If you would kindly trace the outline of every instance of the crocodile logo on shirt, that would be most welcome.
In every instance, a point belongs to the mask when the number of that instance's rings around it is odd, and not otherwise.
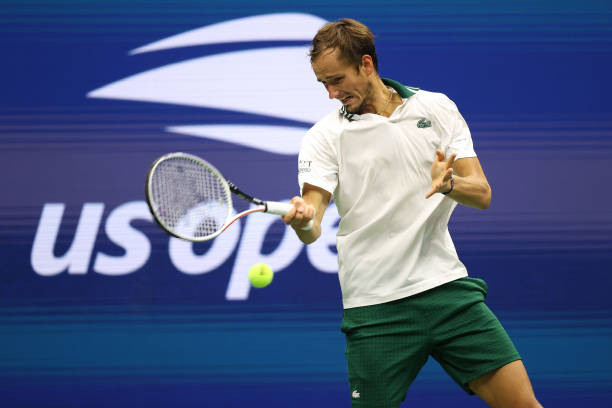
[[[431,127],[432,125],[431,121],[427,119],[420,119],[417,124],[417,127],[420,128],[424,128]]]

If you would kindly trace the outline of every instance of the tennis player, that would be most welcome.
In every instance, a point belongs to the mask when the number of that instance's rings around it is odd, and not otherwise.
[[[321,219],[333,196],[341,218],[337,235],[339,273],[344,309],[341,329],[346,335],[350,396],[353,407],[398,407],[415,377],[430,356],[437,360],[449,375],[469,394],[476,394],[492,407],[539,407],[521,358],[503,327],[486,305],[487,285],[483,280],[468,277],[466,268],[459,260],[447,227],[450,216],[457,203],[485,210],[491,201],[491,190],[474,150],[469,129],[454,103],[443,94],[424,91],[379,76],[373,36],[368,28],[355,20],[342,19],[324,26],[313,39],[310,56],[314,73],[332,98],[340,101],[343,107],[330,113],[311,128],[303,139],[299,156],[299,182],[302,196],[292,198],[294,208],[283,217],[305,244],[313,243],[321,234]],[[312,218],[315,222],[312,229],[303,229]]]

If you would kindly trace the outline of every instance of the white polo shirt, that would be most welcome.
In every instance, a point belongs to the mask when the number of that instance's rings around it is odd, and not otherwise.
[[[436,149],[440,149],[448,156],[457,152],[457,159],[476,156],[467,124],[452,101],[444,95],[406,87],[392,80],[382,79],[385,84],[393,88],[404,99],[389,118],[374,114],[352,115],[346,113],[343,108],[330,113],[308,131],[302,141],[299,157],[298,178],[301,190],[305,182],[331,192],[341,218],[337,235],[339,274],[344,308],[349,308],[384,303],[416,294],[467,275],[467,270],[459,260],[447,227],[450,216],[456,205],[455,201],[441,194],[425,199],[425,195],[432,188],[430,172]]]

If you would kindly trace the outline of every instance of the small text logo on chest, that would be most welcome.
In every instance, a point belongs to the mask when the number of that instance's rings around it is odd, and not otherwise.
[[[417,123],[417,127],[420,128],[424,128],[431,127],[432,125],[431,121],[427,119],[420,119]]]

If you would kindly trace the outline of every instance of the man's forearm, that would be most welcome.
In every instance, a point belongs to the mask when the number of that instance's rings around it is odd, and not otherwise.
[[[484,209],[488,208],[491,200],[491,189],[488,183],[479,177],[470,176],[462,177],[453,174],[454,185],[452,190],[447,196],[451,198],[463,205],[478,209]],[[450,183],[448,188],[450,191]]]
[[[321,234],[321,227],[319,221],[318,223],[315,217],[312,228],[309,230],[303,230],[298,227],[292,227],[296,233],[299,239],[305,244],[311,244],[319,238]]]

